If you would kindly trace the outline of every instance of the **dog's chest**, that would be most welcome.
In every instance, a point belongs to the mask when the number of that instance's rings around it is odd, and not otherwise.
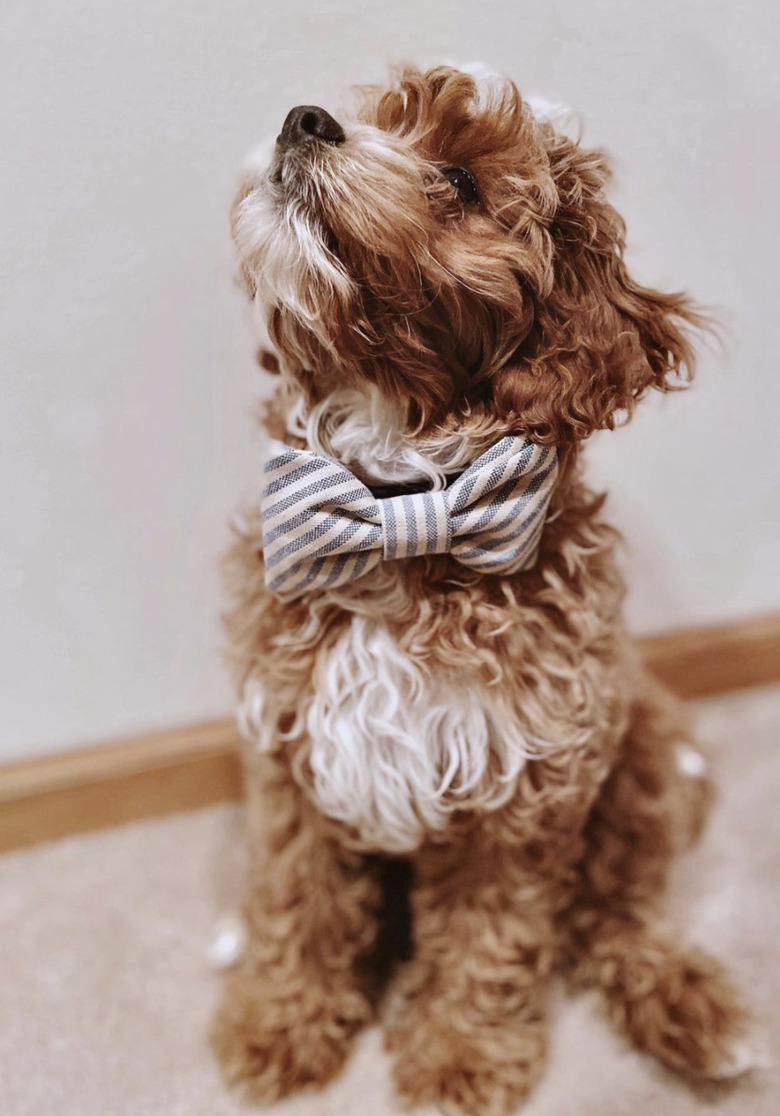
[[[323,814],[353,828],[367,849],[392,853],[411,853],[428,834],[443,831],[456,810],[496,810],[514,794],[518,776],[533,751],[517,713],[517,700],[508,687],[481,682],[465,633],[457,650],[458,668],[443,664],[429,638],[428,653],[416,655],[404,649],[383,617],[392,618],[395,603],[407,604],[399,579],[387,570],[380,604],[368,606],[357,598],[337,640],[324,642],[317,654],[310,690],[295,712],[296,733],[306,733],[314,795]],[[497,437],[491,429],[445,431],[434,439],[410,441],[390,407],[376,391],[343,390],[333,395],[306,415],[292,415],[290,429],[307,444],[348,464],[366,483],[401,484],[426,480],[433,487],[443,487],[449,474],[460,472]]]
[[[530,753],[516,718],[501,696],[466,674],[452,676],[432,671],[403,651],[381,621],[356,615],[337,641],[321,655],[315,672],[313,694],[305,714],[315,797],[322,812],[354,829],[368,848],[391,853],[407,853],[416,848],[427,833],[443,831],[454,811],[465,809],[495,810],[513,794],[517,777]]]

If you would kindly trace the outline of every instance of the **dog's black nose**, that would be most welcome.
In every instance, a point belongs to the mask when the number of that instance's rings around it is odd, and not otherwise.
[[[345,134],[339,123],[327,112],[318,106],[302,105],[294,108],[289,112],[284,122],[278,141],[286,146],[292,146],[313,138],[317,138],[337,146],[345,141]]]

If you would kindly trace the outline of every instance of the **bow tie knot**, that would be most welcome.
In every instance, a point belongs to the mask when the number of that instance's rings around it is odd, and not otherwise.
[[[453,527],[447,490],[435,491],[388,497],[377,501],[382,523],[383,559],[392,559],[419,556],[426,554],[445,553],[451,550]]]
[[[277,443],[265,469],[267,481],[261,501],[266,585],[280,595],[291,599],[313,588],[337,587],[368,572],[381,561],[450,552],[460,563],[486,573],[512,573],[528,567],[534,562],[557,472],[555,447],[537,445],[520,436],[507,436],[484,453],[445,490],[391,496],[380,500],[341,462],[309,450],[297,450]]]

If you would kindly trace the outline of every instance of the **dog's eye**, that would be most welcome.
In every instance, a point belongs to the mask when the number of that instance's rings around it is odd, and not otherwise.
[[[455,188],[461,201],[468,204],[479,202],[479,193],[476,178],[468,169],[458,166],[448,166],[443,168],[441,172]]]

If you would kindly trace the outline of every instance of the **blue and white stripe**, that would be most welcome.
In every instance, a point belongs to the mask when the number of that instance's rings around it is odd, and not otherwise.
[[[555,447],[540,446],[521,436],[508,436],[484,453],[448,489],[379,499],[340,462],[309,450],[299,450],[275,443],[274,454],[265,466],[266,482],[261,503],[266,584],[277,594],[290,599],[310,590],[341,585],[368,572],[381,561],[448,552],[466,566],[489,573],[513,573],[531,566],[535,561],[545,517],[557,475],[557,457]]]

